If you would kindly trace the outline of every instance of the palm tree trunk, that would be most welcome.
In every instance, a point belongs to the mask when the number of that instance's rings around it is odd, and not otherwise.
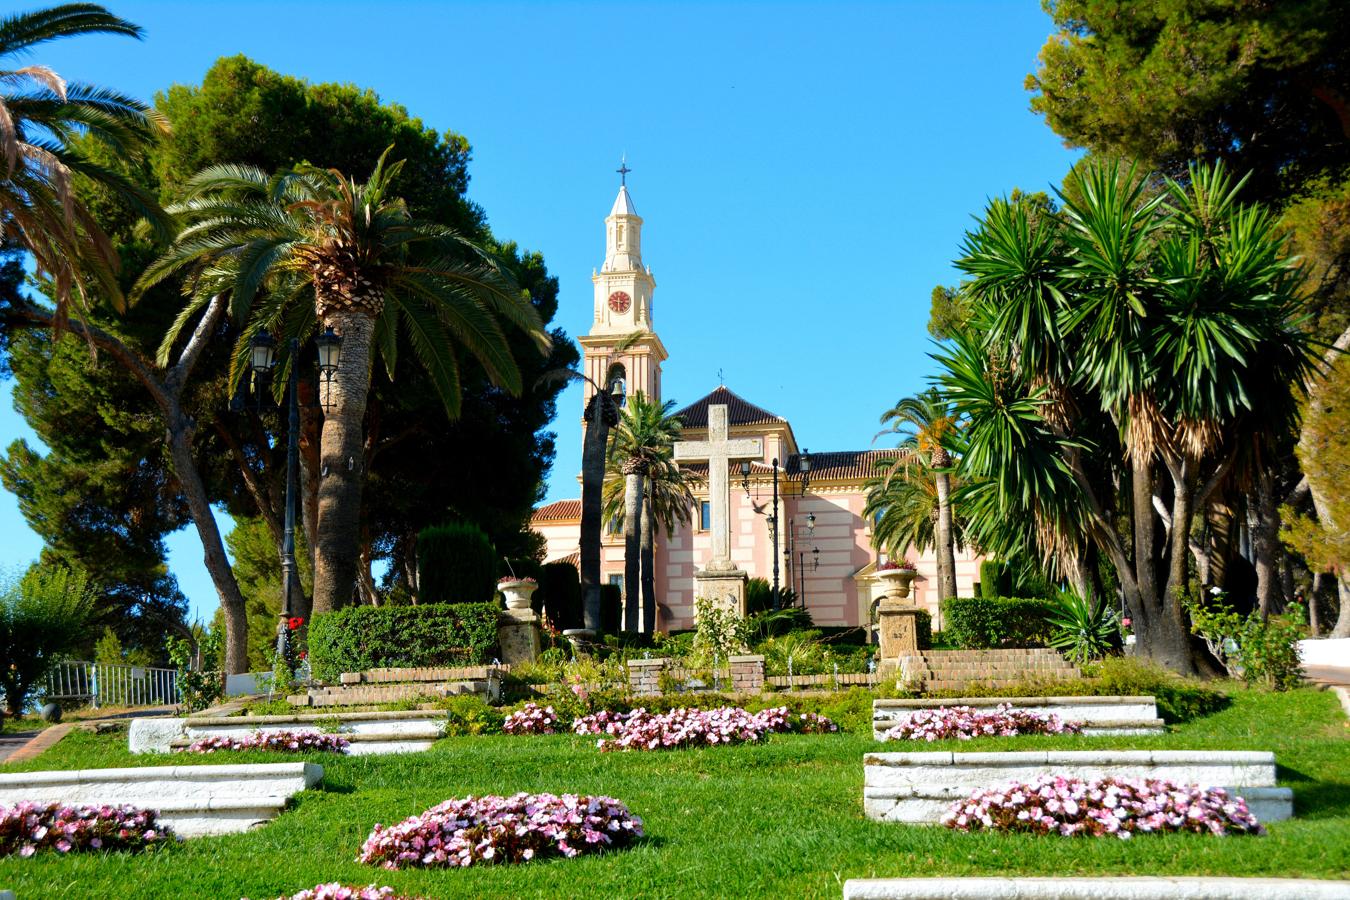
[[[370,345],[375,319],[365,312],[343,309],[329,313],[322,322],[340,335],[342,341],[339,365],[330,383],[320,390],[328,393],[321,439],[321,460],[315,564],[313,612],[318,615],[350,604],[356,591],[362,495],[364,476],[363,423],[370,382]]]
[[[618,419],[607,394],[603,389],[596,389],[587,405],[584,417],[586,424],[583,447],[581,515],[579,543],[581,584],[583,593],[583,624],[585,629],[597,633],[601,630],[601,600],[600,596],[603,488],[609,430]]]
[[[1256,489],[1256,506],[1253,531],[1253,553],[1257,580],[1256,595],[1258,608],[1263,619],[1276,612],[1277,588],[1277,555],[1279,551],[1278,535],[1280,522],[1269,471],[1258,474]]]
[[[625,487],[625,511],[624,530],[625,548],[624,571],[624,600],[622,630],[629,632],[638,632],[640,628],[641,591],[640,574],[642,500],[644,492],[644,474],[641,466],[630,459],[624,467]]]
[[[953,515],[952,516],[950,478],[946,472],[937,472],[935,477],[939,511],[937,526],[937,547],[939,583],[939,599],[944,600],[955,598],[957,593],[955,569]]]
[[[642,611],[640,622],[640,629],[643,634],[651,635],[655,630],[657,609],[655,587],[654,552],[654,527],[651,495],[649,491],[644,494],[641,525],[641,575]]]

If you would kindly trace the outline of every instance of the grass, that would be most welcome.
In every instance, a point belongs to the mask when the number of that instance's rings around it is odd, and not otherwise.
[[[300,794],[294,808],[263,828],[244,835],[197,839],[151,854],[0,859],[0,883],[21,897],[270,898],[324,881],[389,884],[405,893],[429,897],[681,897],[738,896],[838,897],[845,878],[910,875],[1181,874],[1350,878],[1350,742],[1334,696],[1306,689],[1283,695],[1238,691],[1228,708],[1155,737],[1105,738],[1050,736],[925,744],[920,749],[1142,748],[1274,750],[1280,763],[1280,782],[1294,788],[1297,819],[1272,825],[1267,837],[1143,836],[1129,841],[976,834],[872,822],[861,815],[861,755],[883,747],[866,735],[774,736],[766,744],[661,753],[600,754],[589,740],[572,736],[447,738],[425,753],[379,757],[310,756],[327,770],[320,789]],[[523,791],[610,793],[645,819],[648,837],[633,849],[602,856],[464,871],[380,872],[352,861],[374,822],[392,823],[452,796]],[[124,735],[93,735],[75,732],[38,760],[5,770],[165,764],[166,759],[127,755]],[[275,754],[239,754],[230,761],[272,761],[295,758]],[[222,757],[175,757],[174,764],[219,764]]]

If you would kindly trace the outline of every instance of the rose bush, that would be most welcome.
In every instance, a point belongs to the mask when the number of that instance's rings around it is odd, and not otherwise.
[[[1011,704],[1003,703],[992,712],[984,711],[969,706],[941,707],[936,710],[920,710],[882,735],[882,740],[919,740],[930,741],[950,739],[968,740],[984,736],[1013,736],[1031,734],[1078,734],[1083,730],[1079,723],[1062,721],[1059,716],[1053,714],[1043,715],[1024,710],[1013,710]]]
[[[259,731],[245,737],[215,736],[198,739],[186,748],[186,752],[204,754],[222,751],[262,750],[280,752],[346,752],[350,745],[349,739],[340,735],[315,731],[286,731],[268,732]]]
[[[378,823],[362,848],[358,861],[394,870],[406,867],[465,867],[476,864],[516,863],[552,856],[570,857],[626,846],[643,835],[641,819],[633,815],[623,803],[611,797],[520,793],[510,797],[493,796],[454,798],[389,828]]]
[[[555,734],[558,718],[553,706],[541,707],[531,701],[520,709],[506,716],[502,726],[503,732],[509,734]]]
[[[1206,788],[1158,779],[1106,779],[1090,781],[1046,775],[1026,783],[1011,782],[998,787],[976,791],[969,798],[956,802],[940,820],[945,827],[960,831],[1015,831],[1045,834],[1130,837],[1134,833],[1188,832],[1217,835],[1265,833],[1241,797],[1231,797],[1221,788]]]
[[[83,806],[23,801],[11,806],[0,806],[0,857],[16,853],[23,857],[33,856],[36,852],[54,850],[61,854],[91,850],[114,851],[137,851],[176,839],[171,829],[159,823],[157,813],[128,805]]]

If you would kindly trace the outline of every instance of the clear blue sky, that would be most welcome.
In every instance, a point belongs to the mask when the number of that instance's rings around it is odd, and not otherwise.
[[[592,306],[591,270],[603,260],[603,219],[614,199],[620,153],[628,153],[630,190],[644,222],[643,257],[656,275],[655,324],[672,356],[664,369],[665,398],[689,403],[716,386],[719,368],[732,390],[790,420],[801,444],[818,451],[868,447],[884,408],[922,387],[931,366],[926,325],[931,287],[956,280],[950,261],[971,218],[990,196],[1057,183],[1075,157],[1029,108],[1023,82],[1052,26],[1035,0],[789,4],[270,2],[110,2],[110,9],[146,28],[146,41],[94,37],[50,45],[34,58],[70,78],[102,83],[147,99],[172,83],[196,83],[219,56],[243,53],[279,71],[317,81],[352,82],[403,104],[428,125],[467,135],[474,149],[470,195],[485,208],[495,233],[541,251],[563,288],[558,322],[574,337],[588,329]],[[576,496],[580,462],[579,393],[571,388],[560,400],[558,457],[550,480],[549,499]],[[208,617],[217,603],[194,531],[172,536],[170,563],[197,616]],[[41,548],[9,494],[0,495],[0,567],[24,566]],[[12,409],[7,384],[0,402],[0,439],[32,435]]]

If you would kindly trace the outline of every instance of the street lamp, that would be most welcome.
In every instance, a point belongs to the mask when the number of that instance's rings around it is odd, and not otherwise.
[[[298,393],[298,368],[299,340],[292,337],[287,343],[289,362],[287,390],[287,435],[285,521],[281,552],[282,606],[277,631],[277,651],[289,667],[293,668],[290,634],[296,606],[295,592],[298,585],[298,571],[295,558],[295,525],[298,494],[297,479],[299,464],[298,438],[300,429]],[[271,375],[277,363],[277,343],[269,333],[259,331],[250,341],[250,366],[256,378]],[[332,381],[340,360],[341,339],[330,327],[316,339],[319,370],[326,384]]]
[[[326,407],[331,405],[328,401],[331,390],[331,386],[340,362],[342,338],[336,334],[332,327],[328,326],[315,340],[318,357],[318,367],[324,385],[322,404]]]
[[[749,477],[752,470],[752,463],[748,460],[742,460],[739,465],[740,471],[742,478],[742,485],[748,500],[750,497]]]

